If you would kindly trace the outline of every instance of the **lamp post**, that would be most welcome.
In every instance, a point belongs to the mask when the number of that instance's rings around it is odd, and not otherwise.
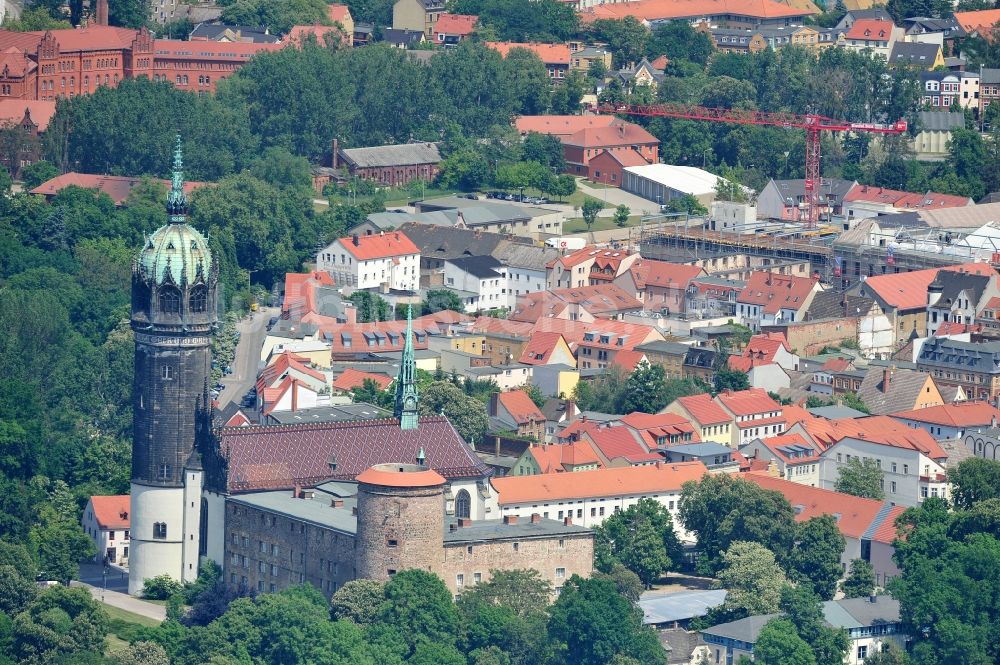
[[[101,598],[102,604],[105,600],[105,596],[107,585],[108,566],[106,560],[102,571],[102,575],[103,581]]]

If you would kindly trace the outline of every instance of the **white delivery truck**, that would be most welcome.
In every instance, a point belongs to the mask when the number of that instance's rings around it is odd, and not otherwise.
[[[586,245],[586,241],[584,238],[576,237],[553,237],[555,238],[550,238],[545,241],[546,246],[562,250],[574,251],[582,248]]]

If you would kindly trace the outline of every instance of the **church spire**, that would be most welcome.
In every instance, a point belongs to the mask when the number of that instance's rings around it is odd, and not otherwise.
[[[186,223],[187,203],[184,191],[182,147],[180,134],[178,132],[176,139],[171,187],[168,197],[167,208],[170,223]]]
[[[404,430],[417,429],[418,425],[418,393],[416,384],[412,321],[412,304],[407,311],[407,323],[400,370],[396,382],[396,389],[394,415],[400,422],[400,428]]]

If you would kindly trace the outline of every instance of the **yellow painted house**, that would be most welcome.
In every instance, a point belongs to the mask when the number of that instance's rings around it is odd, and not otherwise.
[[[731,447],[736,446],[737,438],[734,416],[721,407],[708,393],[679,398],[663,409],[660,413],[672,413],[686,418],[698,431],[701,441],[709,441],[719,443]]]

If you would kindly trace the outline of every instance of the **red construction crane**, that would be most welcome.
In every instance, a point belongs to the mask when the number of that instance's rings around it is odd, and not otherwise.
[[[820,131],[846,131],[885,134],[900,134],[907,131],[907,122],[902,120],[889,124],[847,122],[817,115],[807,115],[739,109],[708,108],[673,104],[643,105],[615,104],[604,104],[595,108],[596,112],[633,115],[666,117],[739,124],[772,126],[804,129],[806,134],[805,155],[805,194],[808,228],[815,228],[818,220],[818,213],[821,147]]]

